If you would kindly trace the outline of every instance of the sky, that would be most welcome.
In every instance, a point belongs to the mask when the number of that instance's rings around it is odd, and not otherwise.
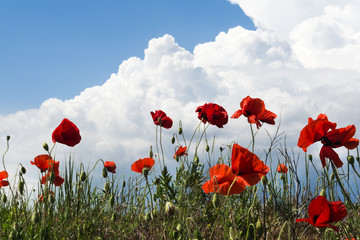
[[[173,119],[174,127],[161,131],[167,165],[175,166],[173,155],[176,147],[170,143],[171,136],[176,133],[181,119],[186,138],[190,138],[199,121],[195,112],[197,107],[209,102],[217,103],[225,108],[230,116],[239,109],[241,100],[247,96],[263,99],[267,109],[277,114],[276,126],[264,124],[256,136],[256,152],[261,158],[269,145],[269,136],[273,137],[278,125],[283,133],[277,147],[285,145],[303,154],[296,146],[300,131],[307,123],[309,117],[315,118],[321,113],[327,114],[329,120],[343,127],[353,124],[360,126],[360,110],[357,99],[360,88],[360,36],[359,15],[360,5],[359,1],[321,0],[315,2],[308,0],[234,0],[200,1],[176,1],[131,1],[123,6],[107,0],[104,6],[92,1],[85,5],[66,1],[47,3],[39,1],[35,5],[27,6],[22,2],[1,2],[0,7],[6,14],[1,13],[1,30],[8,37],[0,39],[2,92],[6,95],[1,97],[4,110],[0,114],[0,135],[4,140],[0,147],[0,152],[5,150],[5,135],[11,135],[10,149],[5,158],[10,173],[21,163],[29,169],[35,169],[29,163],[37,154],[43,154],[42,142],[51,143],[51,134],[65,116],[79,127],[82,137],[81,143],[73,148],[58,144],[54,152],[59,160],[68,158],[69,154],[78,162],[93,164],[100,158],[118,163],[118,174],[127,174],[133,161],[147,156],[150,146],[155,147],[155,128],[149,112],[161,109]],[[207,130],[208,139],[216,138],[213,162],[219,153],[218,148],[234,141],[247,147],[251,139],[250,129],[245,117],[231,120],[221,129],[211,125]],[[318,155],[321,145],[315,144],[307,149],[314,156]],[[340,148],[335,150],[344,157],[347,150]],[[275,148],[274,158],[280,154]]]

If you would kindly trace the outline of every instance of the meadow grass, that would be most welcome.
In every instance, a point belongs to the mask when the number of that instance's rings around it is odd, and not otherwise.
[[[224,195],[217,193],[205,193],[201,186],[209,179],[209,169],[213,164],[222,163],[229,164],[231,159],[231,141],[227,147],[217,147],[214,139],[210,141],[206,136],[207,124],[201,131],[202,122],[195,130],[190,140],[185,139],[180,122],[180,131],[173,134],[173,139],[161,139],[161,128],[157,126],[156,143],[156,153],[150,152],[150,157],[155,158],[156,166],[148,172],[139,173],[133,172],[128,178],[109,172],[104,167],[103,172],[98,172],[95,166],[85,166],[70,158],[62,163],[64,166],[61,172],[64,182],[59,186],[55,186],[51,180],[44,184],[39,183],[37,189],[29,189],[24,178],[26,171],[21,165],[16,174],[11,177],[11,185],[1,188],[0,219],[0,239],[146,239],[343,239],[360,238],[360,222],[358,176],[357,172],[360,165],[358,152],[353,163],[344,163],[350,168],[346,173],[330,164],[319,170],[313,162],[321,160],[305,154],[295,154],[292,149],[287,147],[285,136],[276,131],[275,136],[269,136],[269,146],[261,155],[261,160],[271,168],[268,174],[256,185],[246,187],[242,194]],[[317,228],[305,222],[295,223],[296,219],[308,217],[308,207],[312,199],[321,194],[326,196],[329,201],[343,201],[347,209],[348,213],[345,219],[334,224],[341,229],[337,232],[329,228]],[[179,156],[174,159],[170,156],[163,156],[162,141],[171,141],[176,146],[188,146],[188,155]],[[275,166],[281,162],[290,169],[286,174],[278,173]],[[170,159],[177,165],[174,173],[168,170],[165,159]],[[102,177],[105,186],[94,185],[94,179],[98,183]],[[249,146],[255,145],[255,133]],[[5,152],[2,161],[5,169],[6,163]],[[303,169],[304,174],[299,175],[299,169]],[[96,164],[104,164],[101,159]],[[34,192],[40,198],[34,198]],[[9,137],[7,141],[9,147]]]

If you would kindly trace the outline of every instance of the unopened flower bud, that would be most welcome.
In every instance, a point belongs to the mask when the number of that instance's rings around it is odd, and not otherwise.
[[[6,203],[7,202],[7,198],[5,194],[4,195],[3,193],[2,198],[3,203]]]
[[[360,164],[360,157],[358,155],[356,158],[357,162],[359,162]]]
[[[24,181],[19,181],[18,184],[18,188],[21,196],[22,194],[23,196],[24,190]]]
[[[125,179],[123,182],[122,188],[125,188],[126,184]]]
[[[320,193],[320,196],[326,197],[326,193],[325,189],[322,189]]]
[[[308,155],[308,160],[311,161],[313,160],[313,158],[311,154]]]
[[[7,140],[8,142],[10,140],[10,136],[8,134],[6,138]]]
[[[256,223],[255,229],[256,227],[256,232],[257,232],[261,233],[262,231],[262,223],[259,219]]]
[[[24,174],[26,173],[26,169],[23,165],[21,168],[21,173]]]
[[[102,174],[103,178],[107,178],[108,174],[108,172],[106,168],[104,167],[102,171]]]
[[[165,207],[165,213],[169,216],[171,216],[175,214],[176,210],[176,206],[171,202],[166,202]]]
[[[43,147],[45,151],[49,151],[49,148],[47,143],[45,143],[44,142]]]
[[[144,219],[146,222],[150,222],[152,219],[151,213],[149,212],[147,212],[144,218]]]
[[[209,152],[210,150],[210,149],[209,145],[206,145],[206,152]]]
[[[213,203],[214,208],[219,208],[220,206],[220,199],[218,194],[216,192],[213,196],[212,201],[212,205]]]
[[[174,144],[175,142],[175,137],[173,136],[171,140],[171,143]]]
[[[113,194],[110,196],[110,203],[111,207],[113,207],[115,202],[115,198]]]
[[[194,159],[194,162],[196,165],[199,164],[199,157],[196,155]]]
[[[261,180],[263,185],[267,185],[268,184],[268,180],[266,176],[263,176]]]
[[[34,223],[34,225],[38,223],[40,219],[39,213],[37,212],[33,212],[32,216],[31,217],[31,221],[33,225]]]
[[[85,172],[83,170],[80,175],[80,179],[83,183],[86,179],[86,177],[87,177]]]
[[[349,163],[349,164],[353,165],[354,163],[354,159],[353,155],[349,155],[347,158],[347,159]]]
[[[182,127],[179,127],[178,133],[179,133],[180,136],[183,132]]]
[[[176,227],[176,230],[180,232],[182,230],[182,226],[179,222]]]
[[[104,186],[104,190],[107,194],[110,190],[110,183],[108,182],[106,182]]]

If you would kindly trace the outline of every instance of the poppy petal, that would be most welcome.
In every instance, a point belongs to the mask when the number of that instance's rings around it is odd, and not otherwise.
[[[325,157],[331,160],[335,165],[338,169],[339,168],[343,165],[343,163],[340,159],[338,154],[334,151],[332,147],[328,146],[323,146],[320,151],[320,157],[323,167],[327,166],[326,165]]]

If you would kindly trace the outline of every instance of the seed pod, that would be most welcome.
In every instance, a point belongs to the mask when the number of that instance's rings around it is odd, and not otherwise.
[[[83,183],[86,179],[86,177],[87,177],[85,172],[83,170],[80,175],[80,179]]]
[[[194,159],[194,163],[197,164],[199,164],[199,157],[196,155]]]
[[[44,143],[43,146],[44,150],[48,152],[49,150],[48,144],[46,143]]]
[[[24,181],[19,181],[18,184],[18,188],[21,195],[23,195],[24,191]]]
[[[261,223],[260,218],[256,223],[255,229],[256,227],[256,232],[257,232],[261,233],[262,231],[262,221]]]
[[[103,178],[107,178],[108,174],[107,169],[105,168],[103,168],[102,173]]]

